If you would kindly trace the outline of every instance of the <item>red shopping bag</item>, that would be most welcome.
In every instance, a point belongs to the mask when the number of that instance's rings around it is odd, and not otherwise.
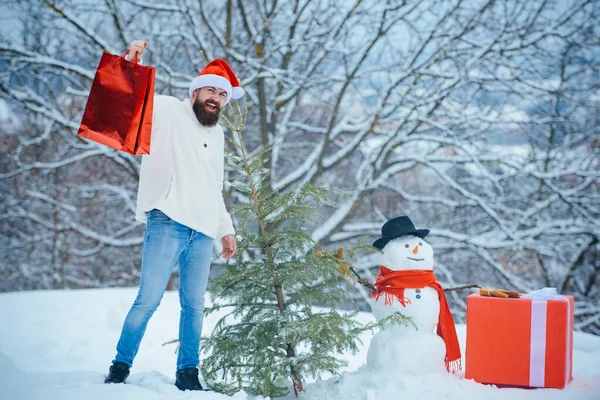
[[[98,66],[85,109],[79,130],[77,135],[118,150],[137,155],[150,153],[150,143],[154,94],[155,68],[141,65],[137,61],[137,53],[134,62],[125,60],[128,51],[121,56],[117,56],[104,52]]]

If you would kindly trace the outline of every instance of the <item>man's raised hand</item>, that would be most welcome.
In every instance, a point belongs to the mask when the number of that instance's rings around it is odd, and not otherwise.
[[[129,52],[127,56],[126,57],[127,60],[132,61],[135,59],[135,54],[139,55],[138,56],[138,60],[140,59],[145,49],[148,45],[148,42],[144,40],[132,40],[129,47]]]

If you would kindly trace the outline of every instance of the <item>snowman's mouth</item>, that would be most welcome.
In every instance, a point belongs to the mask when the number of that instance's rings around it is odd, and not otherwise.
[[[419,259],[408,257],[407,257],[408,259],[416,261],[424,261],[424,259]]]

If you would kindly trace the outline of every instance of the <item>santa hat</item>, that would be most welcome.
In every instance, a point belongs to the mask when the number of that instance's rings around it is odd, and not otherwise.
[[[191,99],[195,90],[204,87],[213,87],[225,90],[227,93],[227,97],[223,105],[227,104],[232,99],[238,99],[244,96],[244,91],[240,86],[237,78],[229,65],[222,59],[217,58],[206,65],[196,78],[190,83],[189,94]]]

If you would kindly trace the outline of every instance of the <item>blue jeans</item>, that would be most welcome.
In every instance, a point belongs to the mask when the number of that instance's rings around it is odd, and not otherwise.
[[[212,255],[213,239],[172,220],[162,212],[156,209],[148,212],[147,225],[143,247],[142,260],[141,281],[138,294],[125,320],[117,347],[117,354],[113,362],[124,362],[131,367],[138,350],[149,320],[159,305],[176,262],[179,262],[179,272],[180,276],[179,295],[181,308],[179,330],[180,345],[177,360],[177,371],[198,366],[200,339],[202,329],[204,312],[204,300],[208,279]]]

